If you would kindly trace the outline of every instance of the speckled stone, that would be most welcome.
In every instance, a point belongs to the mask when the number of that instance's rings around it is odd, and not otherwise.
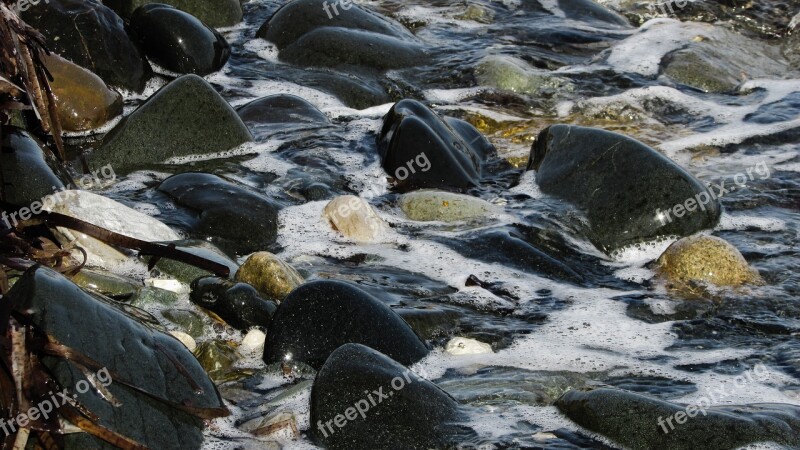
[[[236,280],[250,284],[258,290],[261,294],[273,299],[282,300],[296,287],[303,283],[304,279],[295,269],[271,253],[263,251],[251,254],[236,273]]]
[[[749,265],[737,248],[721,238],[713,236],[697,235],[681,239],[670,246],[661,256],[658,261],[658,270],[662,277],[672,283],[683,284],[690,282],[701,282],[710,283],[717,286],[739,286],[743,284],[751,284],[763,282],[758,272]]]

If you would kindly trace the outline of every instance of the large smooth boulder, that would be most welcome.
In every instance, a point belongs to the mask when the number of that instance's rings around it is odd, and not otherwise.
[[[230,46],[223,36],[217,31],[190,14],[165,4],[155,3],[142,6],[134,12],[131,18],[129,28],[137,39],[147,57],[153,62],[170,71],[181,74],[193,73],[202,76],[218,71],[224,66],[230,55]]]
[[[192,15],[212,27],[227,27],[232,26],[242,21],[243,17],[243,13],[241,4],[239,0],[105,0],[105,4],[110,8],[117,12],[122,18],[130,18],[137,9],[144,5],[155,3],[167,4],[175,7]]]
[[[626,136],[600,129],[558,124],[548,127],[540,133],[532,147],[528,168],[536,171],[536,180],[542,192],[565,200],[585,211],[590,225],[589,238],[598,248],[609,253],[626,246],[673,235],[685,236],[716,226],[721,212],[720,203],[716,195],[692,175],[666,157],[644,144]]]
[[[50,84],[54,97],[59,120],[63,130],[74,132],[86,131],[100,127],[123,112],[123,99],[119,93],[109,88],[102,79],[90,71],[54,54],[44,55],[44,62],[53,79]]]
[[[204,80],[196,75],[185,75],[162,88],[135,111],[126,117],[105,136],[102,144],[90,157],[90,163],[97,166],[111,164],[117,172],[124,173],[141,167],[161,164],[172,158],[191,155],[203,155],[222,152],[253,140],[250,132],[230,105]]]
[[[282,7],[257,31],[257,36],[274,43],[280,51],[280,58],[293,64],[330,67],[348,65],[363,66],[376,69],[388,69],[412,66],[425,61],[427,57],[422,43],[400,24],[374,12],[354,2],[349,3],[349,8],[343,8],[339,2],[329,2],[322,0],[293,0]],[[331,9],[332,4],[336,4],[338,13]]]
[[[292,291],[280,305],[274,316],[268,332],[267,342],[264,352],[264,361],[268,364],[284,361],[287,357],[292,360],[303,362],[319,370],[333,350],[347,343],[360,343],[375,349],[405,365],[413,364],[427,355],[428,349],[410,327],[390,308],[368,293],[350,284],[338,281],[325,280],[309,282]]]
[[[96,74],[111,86],[141,92],[152,73],[150,66],[126,32],[121,18],[113,11],[97,0],[51,0],[38,2],[19,14],[21,18],[44,35],[49,49]]]
[[[776,404],[762,404],[742,406],[711,406],[711,399],[705,397],[695,405],[684,406],[649,397],[636,393],[615,389],[602,388],[586,391],[571,390],[555,401],[555,406],[571,420],[586,429],[603,435],[627,448],[638,450],[656,449],[689,450],[697,448],[700,441],[704,448],[733,450],[756,442],[774,442],[792,447],[800,446],[800,408],[794,405]]]
[[[278,225],[278,205],[271,200],[252,191],[234,184],[218,176],[204,173],[184,173],[170,177],[162,182],[157,189],[170,197],[179,205],[188,209],[195,219],[189,223],[190,230],[199,239],[206,239],[229,254],[244,255],[267,247],[276,241]]]
[[[432,383],[419,377],[399,363],[375,350],[360,344],[345,344],[332,353],[318,373],[311,391],[311,433],[318,443],[331,450],[344,450],[388,448],[398,449],[423,450],[434,448],[454,448],[460,431],[456,423],[466,419],[457,402],[444,391]]]
[[[437,188],[458,190],[477,186],[481,178],[482,163],[487,157],[496,153],[494,147],[469,123],[453,118],[442,118],[429,108],[416,100],[406,99],[395,104],[384,118],[384,124],[377,138],[378,150],[384,170],[397,181],[397,189],[408,190],[424,188]]]
[[[210,419],[228,414],[216,388],[195,358],[177,339],[140,322],[130,314],[115,307],[113,302],[102,300],[84,292],[76,285],[52,269],[36,266],[25,272],[7,295],[7,300],[16,312],[42,336],[48,336],[69,350],[70,355],[44,356],[42,362],[62,387],[88,386],[87,375],[92,372],[98,385],[102,384],[103,389],[68,389],[78,403],[97,416],[93,421],[148,448],[171,449],[198,449],[203,441],[201,418]]]

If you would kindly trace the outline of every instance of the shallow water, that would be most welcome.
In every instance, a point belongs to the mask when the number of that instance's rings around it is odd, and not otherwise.
[[[438,112],[466,119],[483,130],[505,159],[524,162],[537,131],[552,123],[586,124],[623,132],[656,147],[705,182],[730,181],[761,163],[770,169],[768,175],[755,175],[722,199],[724,214],[714,233],[735,245],[768,282],[765,286],[721,294],[722,302],[683,302],[654,281],[648,265],[671,241],[643,245],[607,258],[583,237],[581,217],[566,205],[539,192],[533,173],[507,164],[493,164],[483,186],[470,192],[496,205],[498,212],[476,222],[453,224],[412,222],[401,213],[376,155],[375,136],[392,102],[366,109],[349,107],[328,91],[318,71],[282,64],[273,45],[253,37],[256,30],[281,3],[258,0],[245,3],[245,23],[224,31],[234,52],[223,72],[206,77],[234,107],[269,94],[288,93],[303,97],[328,115],[334,123],[326,129],[256,133],[257,141],[213,159],[184,158],[169,162],[221,174],[281,202],[279,240],[273,250],[309,278],[347,279],[378,295],[408,319],[428,314],[442,325],[427,336],[439,348],[412,369],[469,405],[478,439],[465,443],[483,448],[614,448],[613,444],[581,431],[547,404],[570,387],[611,384],[680,403],[691,403],[760,362],[771,371],[768,378],[737,389],[719,404],[784,403],[800,405],[800,257],[797,246],[800,235],[800,76],[787,71],[785,79],[753,79],[742,84],[736,94],[708,94],[679,85],[658,74],[660,58],[713,26],[661,18],[630,28],[595,20],[576,10],[563,10],[556,1],[479,1],[495,15],[489,24],[454,18],[465,11],[464,4],[439,1],[384,1],[360,2],[400,21],[436,50],[432,65],[389,72],[385,77],[367,73],[355,74],[365,82],[393,86],[394,100],[409,96],[427,100]],[[307,178],[326,181],[334,193],[365,196],[392,227],[377,244],[357,245],[338,236],[320,217],[325,201],[305,203],[295,190]],[[512,229],[549,246],[583,278],[575,281],[553,273],[541,273],[500,255],[471,253],[482,230]],[[168,165],[162,172],[140,171],[127,176],[105,193],[178,229],[185,228],[185,214],[152,187],[170,174]],[[481,86],[473,70],[486,55],[508,55],[528,62],[530,72],[558,81],[529,96]],[[259,442],[233,426],[239,419],[259,414],[263,406],[231,407],[237,417],[213,423],[208,432],[207,448],[255,448]],[[472,337],[493,345],[495,354],[453,357],[440,350],[451,335]],[[277,407],[295,412],[301,431],[309,428],[308,386]],[[285,381],[270,371],[243,385],[262,400]],[[494,290],[465,285],[469,274],[494,285]],[[239,366],[264,371],[260,357],[250,356]],[[305,439],[281,442],[284,448],[314,448]],[[131,108],[147,96],[130,96],[126,100]],[[239,332],[221,331],[225,338],[241,339]]]

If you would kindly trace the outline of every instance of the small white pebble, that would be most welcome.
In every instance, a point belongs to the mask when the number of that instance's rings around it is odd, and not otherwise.
[[[189,286],[175,279],[162,279],[152,278],[146,280],[145,283],[146,285],[169,291],[179,294],[189,292]]]
[[[179,331],[170,331],[170,334],[173,336],[186,346],[189,350],[193,352],[196,348],[196,341],[189,335],[183,332]]]
[[[241,344],[240,349],[241,353],[262,353],[264,348],[266,337],[265,333],[258,329],[254,328],[246,334]]]
[[[490,345],[470,338],[456,337],[448,342],[445,349],[446,352],[452,355],[466,355],[479,354],[494,353]]]

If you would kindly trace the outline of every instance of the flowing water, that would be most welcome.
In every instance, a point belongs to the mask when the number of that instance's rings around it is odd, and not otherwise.
[[[290,92],[307,100],[331,117],[333,125],[323,128],[255,131],[256,141],[214,159],[185,158],[169,162],[221,174],[281,202],[279,240],[272,250],[310,279],[329,278],[349,280],[380,297],[408,319],[421,322],[436,350],[412,369],[442,387],[468,407],[477,434],[463,448],[614,448],[613,444],[581,431],[548,404],[571,386],[612,385],[680,403],[691,403],[722,384],[732,393],[718,404],[781,403],[800,405],[800,256],[797,245],[800,235],[800,75],[753,57],[753,72],[779,73],[765,78],[751,77],[731,93],[706,93],[677,83],[659,72],[662,57],[724,27],[660,17],[638,26],[626,26],[556,0],[477,1],[488,15],[481,21],[461,19],[466,2],[381,0],[361,3],[403,23],[434,50],[431,65],[381,73],[353,72],[361,84],[389,86],[392,97],[380,105],[345,104],[329,91],[323,71],[282,64],[273,44],[254,37],[255,31],[280,6],[280,2],[255,0],[245,3],[245,23],[223,31],[234,49],[224,70],[207,78],[234,107],[265,95]],[[768,282],[764,286],[724,293],[715,301],[683,301],[655,280],[650,264],[672,240],[630,248],[608,258],[584,238],[585,222],[571,207],[538,191],[534,173],[523,171],[534,135],[551,123],[583,124],[619,131],[650,144],[706,182],[733,184],[737,174],[751,175],[722,199],[724,214],[713,233],[733,243]],[[440,113],[466,119],[486,134],[508,164],[492,164],[482,186],[470,192],[498,206],[496,212],[478,221],[450,224],[409,221],[399,209],[376,152],[375,137],[392,102],[405,96],[425,100]],[[325,182],[335,194],[356,194],[367,198],[391,227],[376,244],[358,245],[339,237],[320,216],[327,201],[305,202],[297,190],[310,180]],[[208,448],[257,448],[258,440],[236,429],[237,420],[269,410],[264,404],[284,382],[254,355],[239,364],[263,374],[239,385],[260,400],[232,407],[235,418],[214,422],[208,432]],[[133,172],[104,193],[181,229],[187,218],[152,186],[169,175],[168,170]],[[578,280],[534,270],[502,250],[480,245],[482,233],[494,229],[513,230],[547,247],[582,277]],[[531,80],[516,92],[483,85],[475,69],[488,57],[521,59]],[[494,345],[493,354],[452,357],[441,348],[452,335],[471,337]],[[296,414],[301,432],[309,427],[308,384],[276,406]],[[737,389],[733,381],[759,362],[768,367],[769,375]],[[310,441],[282,441],[283,448],[314,448]],[[486,288],[466,283],[470,274],[491,285]],[[734,56],[740,44],[720,41]],[[731,34],[761,40],[744,29]],[[144,97],[128,96],[129,108]],[[764,2],[791,9],[792,3]]]

